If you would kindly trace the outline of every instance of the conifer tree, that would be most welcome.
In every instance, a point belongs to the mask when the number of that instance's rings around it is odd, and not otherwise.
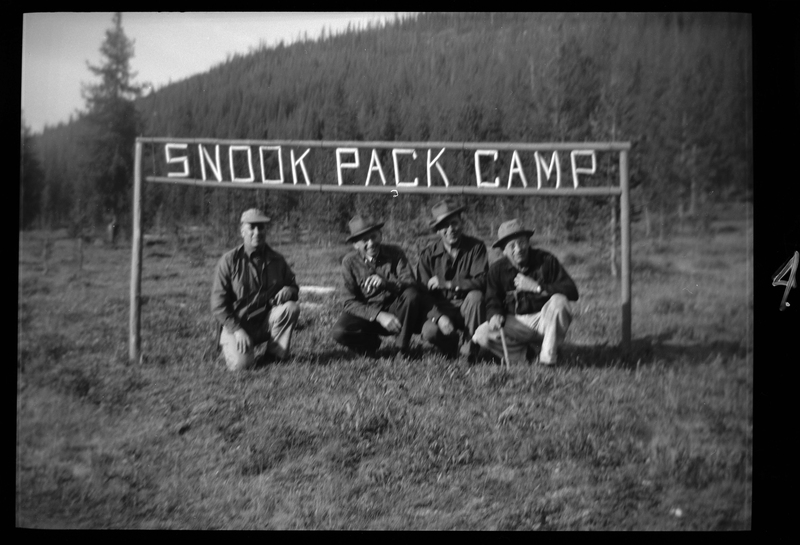
[[[134,42],[127,37],[122,26],[122,15],[118,11],[112,18],[113,26],[106,31],[106,37],[100,48],[104,60],[97,67],[86,62],[91,73],[101,79],[96,84],[84,84],[82,92],[87,108],[86,119],[90,128],[84,142],[87,152],[87,162],[85,170],[89,187],[94,193],[91,215],[94,221],[127,215],[130,201],[130,188],[132,184],[134,143],[138,130],[138,117],[134,102],[141,92],[141,87],[131,83],[136,74],[130,71],[130,61],[134,54]]]

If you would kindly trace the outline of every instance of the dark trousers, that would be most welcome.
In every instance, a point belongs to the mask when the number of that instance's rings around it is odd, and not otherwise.
[[[439,311],[450,318],[455,328],[451,335],[446,336],[440,331],[438,326],[427,319],[422,330],[422,338],[435,346],[444,353],[454,355],[458,353],[459,339],[459,331],[463,338],[463,342],[468,342],[478,328],[485,320],[485,307],[483,293],[478,290],[471,290],[463,300],[436,299],[435,303]]]
[[[375,352],[381,345],[381,336],[389,336],[394,335],[381,326],[378,321],[370,321],[345,312],[333,326],[331,335],[334,340],[350,349],[360,353]],[[390,313],[397,317],[402,326],[395,341],[400,350],[405,351],[409,349],[412,334],[421,332],[422,324],[425,319],[426,306],[423,297],[417,289],[409,287],[405,289],[392,303],[382,310]]]

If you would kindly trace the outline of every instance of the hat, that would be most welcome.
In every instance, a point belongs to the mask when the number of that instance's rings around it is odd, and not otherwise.
[[[242,214],[241,219],[241,223],[265,223],[270,221],[270,218],[265,215],[260,209],[252,208],[247,210]]]
[[[370,220],[366,220],[359,215],[357,215],[350,220],[349,223],[350,236],[346,240],[346,242],[354,242],[360,238],[363,235],[374,230],[382,228],[385,222],[374,223]]]
[[[432,229],[436,230],[443,221],[452,216],[465,210],[465,206],[455,207],[446,199],[435,204],[432,209],[433,220],[429,220],[429,224]]]
[[[516,219],[512,219],[501,224],[498,230],[498,238],[496,242],[492,244],[492,247],[502,249],[509,240],[510,239],[520,235],[527,235],[528,238],[534,234],[535,230],[530,230],[525,228],[520,221]]]

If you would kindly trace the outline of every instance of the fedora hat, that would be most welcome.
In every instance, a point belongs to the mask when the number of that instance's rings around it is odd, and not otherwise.
[[[385,222],[374,223],[370,220],[367,220],[358,215],[349,220],[349,225],[350,235],[346,240],[346,242],[355,242],[362,236],[374,230],[382,228]]]
[[[448,218],[465,210],[465,206],[455,207],[453,204],[446,200],[442,200],[434,205],[432,209],[432,213],[433,219],[429,221],[429,226],[436,231],[439,225]]]
[[[512,238],[522,235],[529,237],[534,234],[535,230],[526,229],[518,219],[512,219],[501,224],[498,230],[498,240],[492,244],[492,247],[503,249],[506,243]]]
[[[240,223],[265,223],[270,221],[270,218],[265,215],[260,209],[256,208],[252,208],[247,210],[242,214],[241,218]]]

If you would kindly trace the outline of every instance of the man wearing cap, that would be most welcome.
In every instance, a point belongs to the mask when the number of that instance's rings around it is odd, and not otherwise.
[[[350,236],[346,240],[353,244],[354,250],[343,258],[342,269],[345,291],[344,312],[330,331],[334,340],[358,353],[374,356],[381,344],[381,336],[396,335],[396,345],[402,353],[408,354],[412,334],[419,333],[425,317],[426,305],[423,294],[419,291],[408,261],[402,249],[396,246],[382,243],[381,229],[384,223],[371,221],[356,215],[349,223]]]
[[[486,304],[487,321],[479,327],[472,340],[499,356],[503,357],[501,329],[505,337],[509,359],[514,362],[525,362],[527,347],[532,343],[542,342],[538,362],[554,366],[557,362],[557,347],[562,343],[571,322],[568,301],[577,301],[578,291],[573,281],[556,257],[545,251],[532,248],[529,240],[534,231],[526,229],[520,221],[515,219],[505,222],[498,229],[498,239],[492,246],[502,249],[504,256],[490,266],[487,279]]]
[[[233,371],[252,367],[255,362],[255,345],[267,342],[266,353],[277,359],[284,359],[289,355],[292,335],[300,310],[297,302],[299,289],[293,273],[282,255],[277,253],[266,244],[266,230],[268,219],[260,209],[249,209],[241,215],[241,235],[244,243],[224,254],[216,266],[211,295],[211,310],[221,327],[219,340],[228,368]]]
[[[450,357],[458,354],[459,332],[463,332],[464,340],[461,352],[469,358],[475,359],[479,346],[471,341],[476,330],[485,320],[484,295],[488,262],[486,247],[482,241],[464,234],[462,214],[465,208],[456,206],[445,200],[435,204],[432,209],[433,219],[429,221],[430,227],[439,235],[439,239],[422,250],[417,269],[417,277],[420,283],[427,288],[432,297],[434,306],[428,313],[428,319],[422,327],[422,337]]]

